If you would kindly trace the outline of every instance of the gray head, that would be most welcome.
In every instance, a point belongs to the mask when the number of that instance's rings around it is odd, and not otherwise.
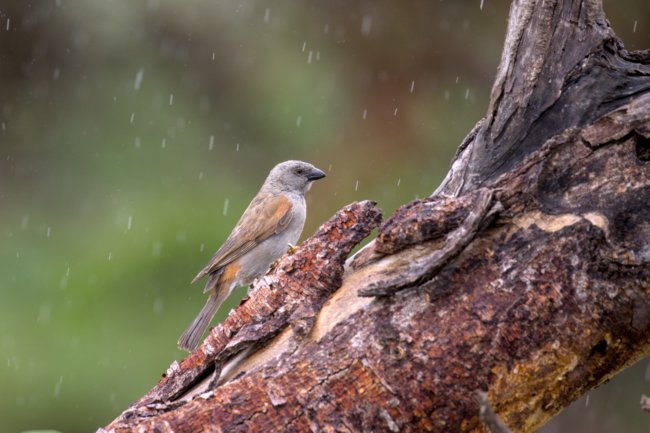
[[[326,176],[324,172],[311,164],[305,162],[293,160],[289,160],[276,165],[270,172],[264,184],[263,188],[271,188],[274,190],[278,190],[290,192],[299,192],[303,193],[309,190],[313,181],[320,179]]]

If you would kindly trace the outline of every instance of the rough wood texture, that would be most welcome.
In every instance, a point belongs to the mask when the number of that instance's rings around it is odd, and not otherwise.
[[[161,380],[153,389],[123,413],[113,424],[118,425],[128,423],[130,419],[147,418],[179,406],[185,401],[184,395],[195,396],[194,388],[206,375],[219,379],[222,365],[237,354],[267,341],[289,325],[300,336],[308,333],[322,304],[341,284],[344,262],[352,248],[365,238],[381,222],[381,214],[374,202],[366,201],[346,206],[336,214],[295,252],[280,259],[270,274],[256,282],[249,298],[229,314],[224,322],[214,327],[200,346],[180,363],[173,363]],[[205,391],[216,385],[212,383]]]
[[[381,229],[376,243],[372,246],[376,252],[395,251],[390,255],[384,256],[382,267],[358,286],[358,295],[363,296],[382,296],[391,295],[401,290],[415,286],[431,278],[472,240],[489,211],[492,203],[493,194],[491,190],[483,188],[471,194],[455,199],[441,198],[445,205],[438,213],[429,214],[420,207],[418,202],[407,205],[397,211],[395,216]],[[427,237],[422,235],[423,228],[439,226],[449,228],[449,233],[443,240],[439,247]],[[453,229],[457,215],[464,215],[464,219],[458,227]],[[448,224],[437,224],[446,217],[450,217]],[[401,230],[394,230],[395,225],[399,225]],[[358,262],[355,267],[361,267]]]
[[[650,69],[648,52],[627,52],[605,19],[600,0],[519,0],[512,3],[506,40],[486,116],[468,136],[448,176],[436,192],[451,195],[469,191],[514,168],[528,155],[538,149],[548,140],[569,128],[581,128],[617,108],[650,91]]]
[[[448,175],[433,197],[405,205],[381,227],[377,238],[342,270],[342,260],[364,232],[358,225],[378,223],[376,213],[336,227],[347,247],[343,248],[326,236],[301,248],[293,257],[282,259],[277,270],[263,281],[273,290],[258,299],[257,313],[227,320],[207,341],[137,405],[107,428],[112,431],[319,432],[487,432],[480,420],[476,390],[484,390],[490,405],[512,432],[531,432],[586,391],[606,381],[622,369],[650,352],[650,204],[650,53],[625,51],[605,20],[600,1],[593,0],[514,0],[505,45],[487,116],[478,123],[460,147]],[[319,285],[320,271],[330,260],[328,254],[336,254],[334,275],[315,296],[282,295],[286,307],[276,303],[279,273],[284,286],[297,293]],[[219,379],[205,376],[217,359]],[[181,385],[164,388],[179,378]]]

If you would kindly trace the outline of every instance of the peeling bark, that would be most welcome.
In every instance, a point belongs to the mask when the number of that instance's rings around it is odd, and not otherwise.
[[[415,286],[429,279],[455,256],[472,240],[491,208],[493,195],[491,190],[483,188],[472,194],[456,199],[448,199],[442,198],[442,202],[448,202],[446,208],[438,209],[429,215],[415,202],[405,206],[397,211],[395,216],[380,231],[377,241],[373,246],[376,255],[389,251],[393,251],[382,262],[382,269],[376,272],[358,287],[359,296],[381,296],[392,295],[398,291]],[[455,215],[463,215],[464,219],[458,227],[450,231],[439,248],[432,248],[427,235],[423,236],[422,229],[431,226],[435,227],[440,220],[449,222],[439,225],[448,229],[455,225]],[[399,226],[400,230],[394,230],[394,226]],[[356,267],[359,268],[360,264],[356,262]],[[396,252],[403,249],[403,253]]]
[[[599,385],[650,352],[650,61],[650,52],[627,52],[610,29],[598,0],[522,0],[513,2],[505,45],[487,114],[462,143],[445,180],[431,198],[405,204],[380,227],[378,237],[344,266],[349,251],[379,223],[379,212],[368,201],[345,208],[293,254],[281,259],[275,270],[261,280],[249,300],[228,316],[193,354],[172,368],[154,389],[107,427],[109,431],[321,432],[485,432],[475,391],[485,391],[489,404],[512,432],[531,432],[591,388]]]

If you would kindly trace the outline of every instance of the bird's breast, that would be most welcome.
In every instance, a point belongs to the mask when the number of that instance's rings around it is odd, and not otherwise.
[[[303,229],[306,217],[306,212],[304,198],[300,197],[302,201],[292,198],[294,205],[292,210],[293,214],[292,218],[286,229],[279,233],[271,236],[263,241],[240,259],[242,273],[240,284],[244,285],[249,284],[256,278],[264,274],[272,263],[289,250],[289,244],[296,245],[299,239]]]

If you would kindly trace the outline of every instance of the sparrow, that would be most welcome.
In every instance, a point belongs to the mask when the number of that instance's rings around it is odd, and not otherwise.
[[[182,335],[177,343],[180,348],[192,352],[196,347],[219,307],[236,287],[251,284],[253,280],[266,273],[271,264],[280,257],[297,242],[302,232],[306,216],[305,193],[310,189],[313,182],[326,176],[323,171],[306,162],[291,160],[276,165],[270,172],[260,190],[250,203],[229,236],[212,257],[208,264],[197,274],[192,283],[207,276],[204,293],[210,292],[207,302],[198,315]]]

